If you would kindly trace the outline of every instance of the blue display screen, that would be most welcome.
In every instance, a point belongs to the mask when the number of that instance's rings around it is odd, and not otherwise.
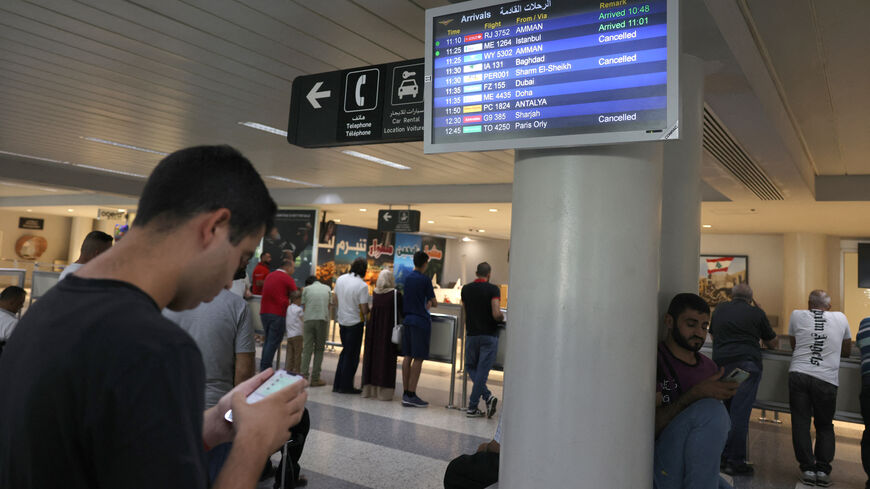
[[[433,18],[431,142],[437,144],[503,140],[517,138],[630,131],[661,133],[667,129],[667,0],[633,1],[540,0],[505,3]]]

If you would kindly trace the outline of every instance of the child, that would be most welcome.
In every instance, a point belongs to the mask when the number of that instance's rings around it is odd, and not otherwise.
[[[301,357],[303,345],[303,310],[301,306],[301,291],[297,290],[291,292],[289,296],[291,303],[288,307],[286,315],[287,353],[285,365],[285,369],[289,372],[298,373],[301,365]]]

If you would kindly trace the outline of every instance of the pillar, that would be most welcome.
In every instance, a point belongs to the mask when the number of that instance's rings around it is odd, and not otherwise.
[[[647,488],[652,486],[655,387],[654,383],[661,191],[661,143],[648,143],[553,150],[517,150],[513,190],[508,361],[506,365],[500,488]]]
[[[680,84],[681,98],[680,139],[664,142],[661,235],[661,272],[659,288],[659,338],[663,337],[664,326],[663,318],[670,301],[678,292],[698,292],[701,218],[701,204],[700,171],[702,154],[703,100],[703,62],[694,56],[682,55],[680,61]]]
[[[815,289],[828,290],[827,247],[827,236],[823,234],[811,233],[785,233],[784,237],[783,250],[783,304],[781,332],[788,333],[788,322],[792,311],[796,309],[806,309],[810,292]],[[750,284],[752,275],[750,270]]]
[[[81,246],[87,234],[91,232],[94,228],[94,219],[83,217],[72,217],[70,229],[68,259],[68,263],[72,263],[79,258]]]

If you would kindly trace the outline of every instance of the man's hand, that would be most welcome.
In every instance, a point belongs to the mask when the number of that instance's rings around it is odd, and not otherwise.
[[[254,440],[264,447],[266,455],[273,453],[279,449],[290,437],[289,429],[301,421],[308,393],[304,390],[308,385],[306,381],[301,380],[269,396],[254,404],[248,404],[246,398],[256,387],[250,391],[237,389],[230,392],[233,412],[233,423],[236,433],[236,438],[243,438]],[[251,380],[258,379],[257,387],[271,376],[272,370],[268,369]],[[240,387],[248,383],[244,382]]]
[[[720,380],[724,373],[724,368],[720,368],[717,373],[692,387],[687,393],[693,401],[705,398],[712,398],[720,400],[729,399],[734,396],[739,386],[738,382],[728,382]]]
[[[307,396],[304,390],[307,385],[305,381],[300,381],[255,405],[248,405],[244,399],[268,379],[274,371],[270,368],[238,385],[219,400],[218,404],[205,412],[203,435],[204,442],[210,447],[214,447],[220,444],[232,441],[240,426],[237,409],[234,400],[238,395],[242,400],[242,415],[243,419],[248,408],[258,409],[259,405],[267,400],[285,393],[293,392],[292,401],[301,403],[298,406],[294,405],[293,417],[292,422],[285,431],[289,438],[288,428],[298,423],[301,418]],[[225,413],[232,408],[234,424],[228,423],[224,418]],[[254,417],[261,416],[255,413]]]

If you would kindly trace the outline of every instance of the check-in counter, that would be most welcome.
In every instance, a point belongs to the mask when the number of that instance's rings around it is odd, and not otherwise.
[[[788,372],[791,360],[791,352],[763,350],[762,355],[763,371],[754,407],[762,409],[784,412],[789,412]],[[835,420],[862,423],[859,399],[861,388],[860,358],[840,358],[839,383]],[[712,358],[712,350],[706,346],[700,352]]]

